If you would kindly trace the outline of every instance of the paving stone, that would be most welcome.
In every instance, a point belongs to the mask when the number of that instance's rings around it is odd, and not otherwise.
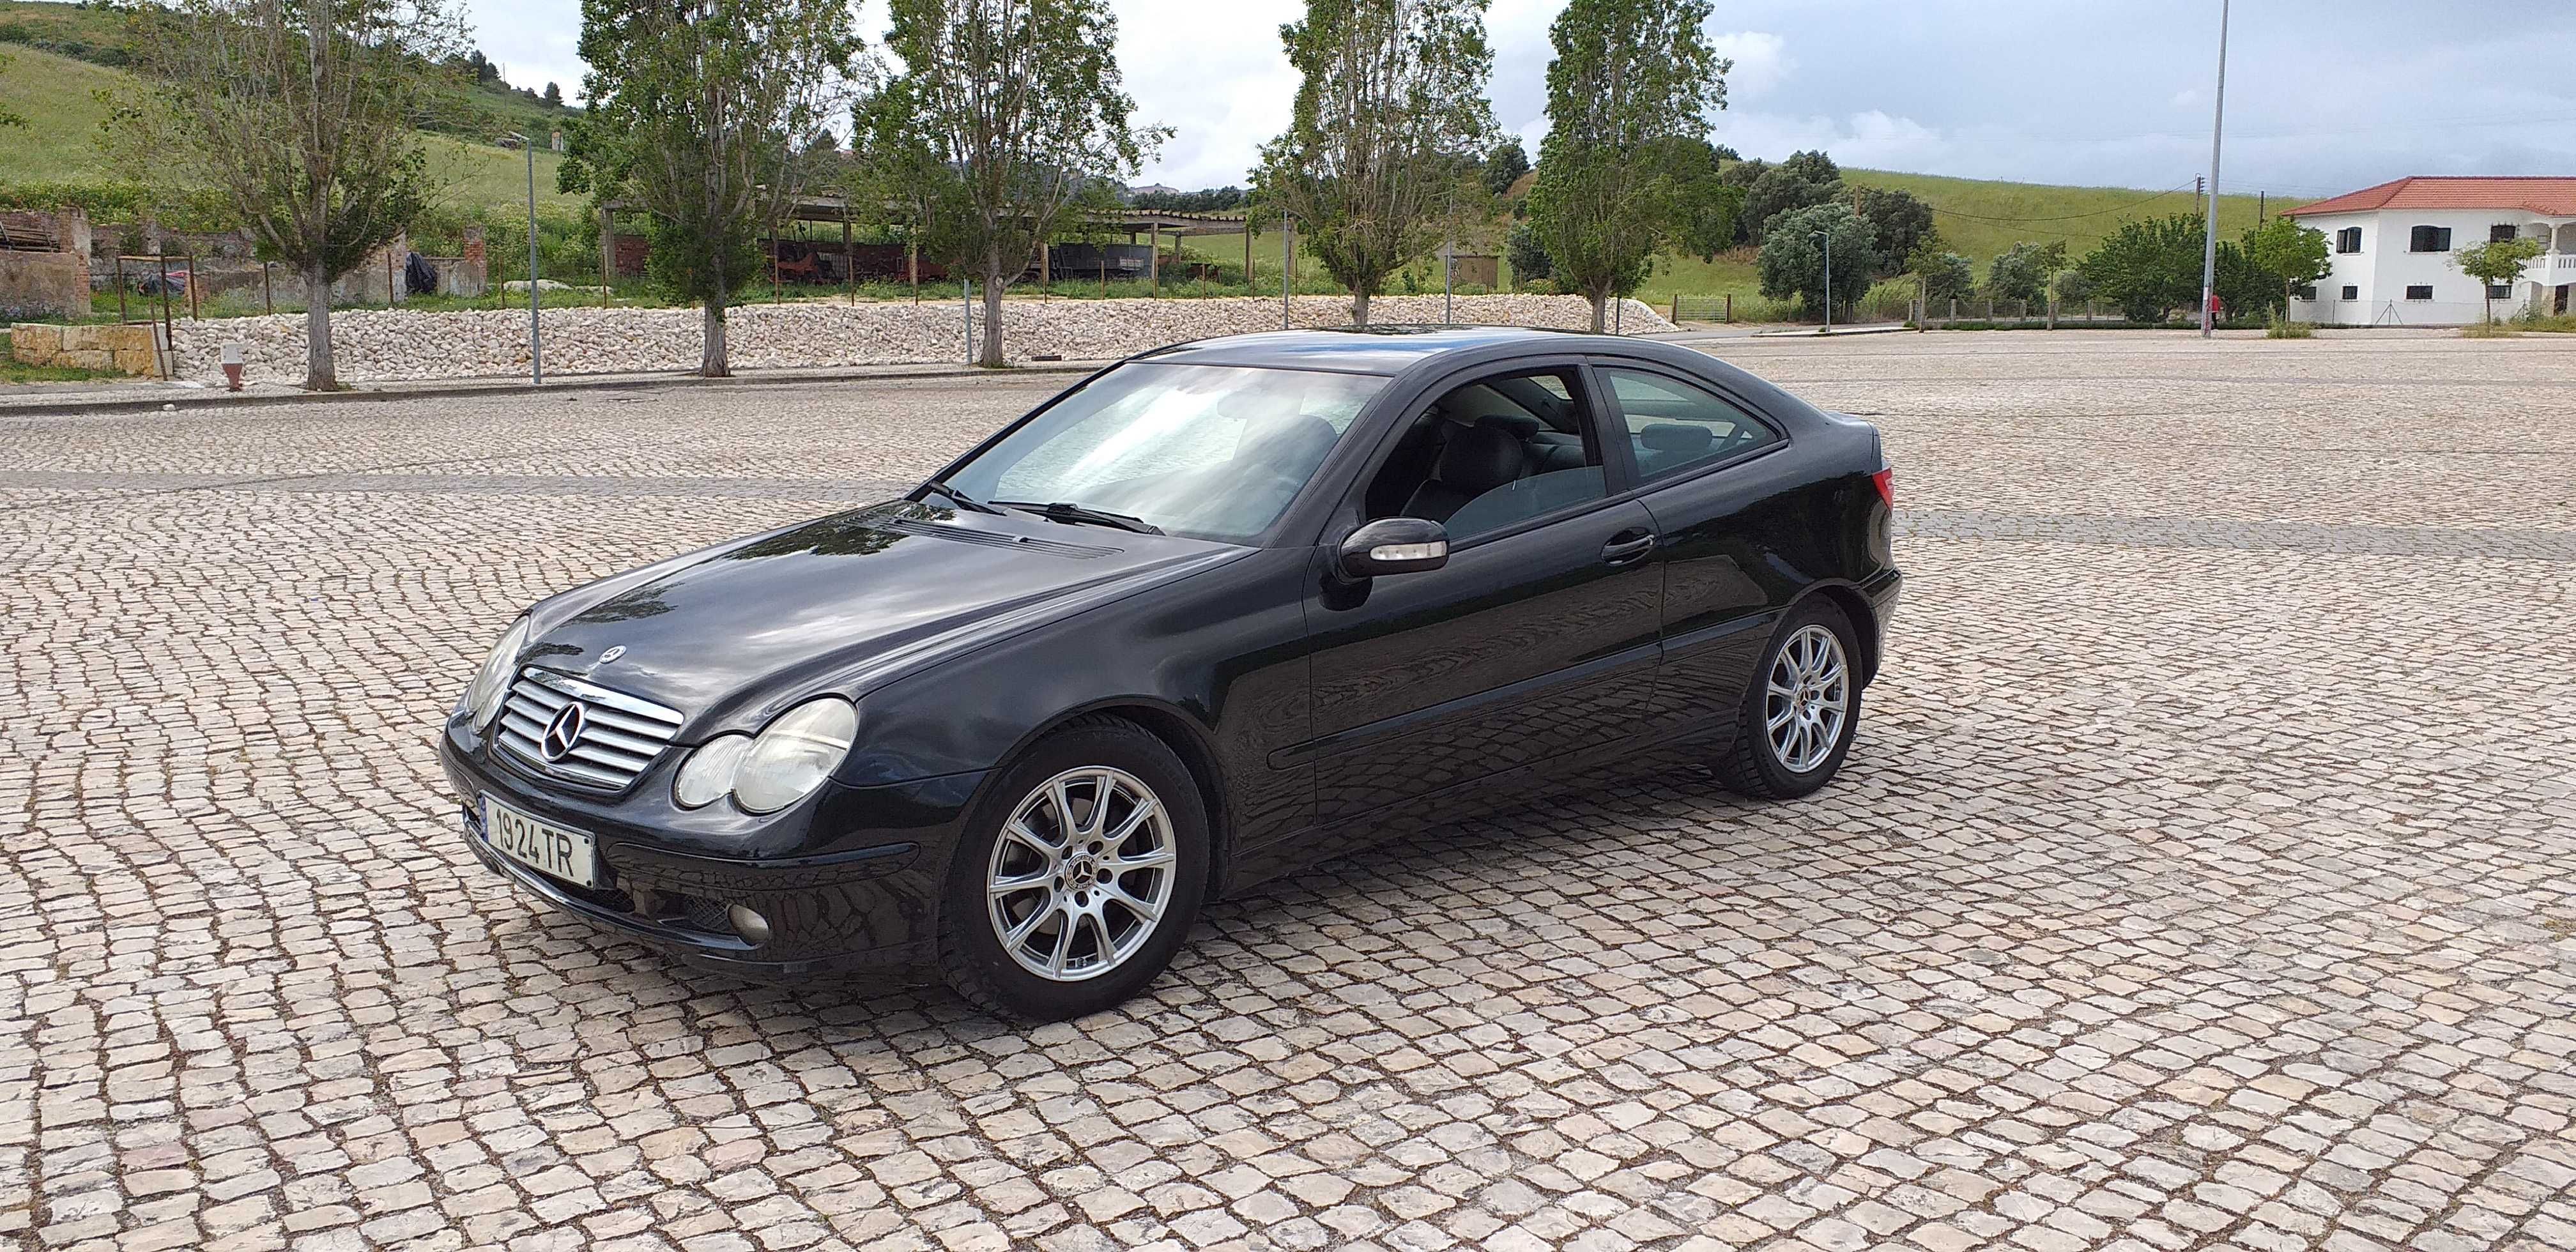
[[[482,651],[523,604],[583,579],[853,503],[925,474],[1064,378],[594,391],[114,417],[0,416],[0,1235],[37,1247],[1179,1248],[1771,1246],[1829,1248],[2560,1248],[2575,1243],[2576,1065],[2576,669],[2566,651],[2576,572],[2576,344],[2347,332],[2298,343],[2064,332],[1720,343],[1713,350],[1882,428],[1897,470],[1906,597],[1844,777],[1807,801],[1756,806],[1693,773],[1559,797],[1358,853],[1213,906],[1172,970],[1135,1003],[1074,1024],[1006,1028],[931,987],[746,987],[538,909],[460,847],[429,736]]]

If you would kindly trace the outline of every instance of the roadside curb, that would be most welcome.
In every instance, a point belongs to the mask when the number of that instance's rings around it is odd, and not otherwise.
[[[1749,337],[1839,337],[1861,335],[1912,332],[1915,328],[1910,325],[1897,324],[1847,328],[1838,327],[1830,330],[1805,328],[1761,331],[1753,332]]]
[[[419,380],[333,392],[237,394],[216,390],[155,392],[150,398],[104,397],[74,393],[59,400],[0,396],[0,420],[18,416],[63,416],[161,411],[172,405],[177,411],[355,402],[376,402],[512,394],[520,395],[593,390],[782,385],[787,384],[1005,377],[1030,374],[1087,374],[1110,362],[1098,361],[1029,363],[997,370],[972,367],[855,367],[840,369],[755,371],[712,379],[684,373],[575,375],[537,385],[516,379]]]

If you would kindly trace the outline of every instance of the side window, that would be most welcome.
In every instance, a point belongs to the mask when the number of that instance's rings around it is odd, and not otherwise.
[[[1599,442],[1583,418],[1579,375],[1571,369],[1505,374],[1478,379],[1445,392],[1414,419],[1364,493],[1363,508],[1367,520],[1408,515],[1443,522],[1453,544],[1608,495]]]
[[[2341,228],[2336,235],[2336,252],[2344,254],[2360,253],[2361,249],[2362,231],[2359,226]]]
[[[1666,376],[1619,368],[1602,368],[1597,371],[1609,390],[1625,432],[1633,445],[1640,481],[1650,481],[1779,441],[1777,433],[1746,411],[1714,393]]]

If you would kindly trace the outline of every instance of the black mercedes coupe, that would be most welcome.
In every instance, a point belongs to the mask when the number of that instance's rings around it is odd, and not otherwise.
[[[1728,789],[1777,800],[1814,792],[1843,766],[1901,581],[1891,555],[1892,473],[1873,426],[1819,410],[1742,371],[1673,344],[1509,328],[1384,328],[1240,335],[1149,351],[1091,375],[1002,430],[905,496],[679,556],[542,600],[508,629],[447,719],[439,747],[472,850],[546,903],[710,969],[776,982],[836,972],[938,970],[967,1000],[1008,1016],[1055,1020],[1117,1005],[1164,970],[1206,900],[1400,833],[1616,775],[1707,770]]]

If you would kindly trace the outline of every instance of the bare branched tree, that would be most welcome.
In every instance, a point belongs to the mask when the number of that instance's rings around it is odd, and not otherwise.
[[[183,0],[172,8],[139,13],[137,46],[151,81],[148,99],[129,103],[114,119],[132,139],[222,194],[253,235],[263,256],[295,267],[307,289],[308,389],[336,389],[330,325],[329,285],[404,230],[433,191],[422,139],[413,124],[468,43],[461,13],[438,0]]]

